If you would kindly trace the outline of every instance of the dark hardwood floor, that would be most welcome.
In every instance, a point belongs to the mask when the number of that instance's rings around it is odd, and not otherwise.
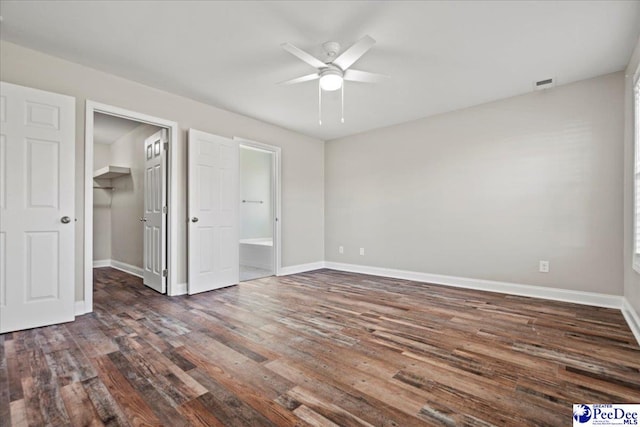
[[[640,349],[619,311],[529,298],[474,291],[325,270],[278,278],[262,279],[199,295],[168,298],[144,287],[139,279],[110,268],[95,270],[94,313],[79,317],[72,323],[0,335],[0,425],[102,426],[139,425],[273,426],[305,425],[324,426],[504,425],[571,426],[572,403],[640,403]]]

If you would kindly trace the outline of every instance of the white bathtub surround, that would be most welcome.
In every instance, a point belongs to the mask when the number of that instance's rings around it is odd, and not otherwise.
[[[273,245],[273,239],[270,237],[266,237],[262,238],[256,238],[240,239],[239,243],[242,244],[255,245],[272,247]]]
[[[273,239],[269,237],[265,238],[258,238],[242,239],[239,241],[240,253],[240,265],[243,266],[256,268],[266,270],[272,275],[274,262],[273,255]]]

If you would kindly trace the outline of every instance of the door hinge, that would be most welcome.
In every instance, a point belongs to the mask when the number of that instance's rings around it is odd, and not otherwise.
[[[164,142],[163,144],[163,148],[166,152],[168,149],[168,142]]]
[[[168,275],[168,271],[167,269],[163,269],[162,274],[163,277],[167,277]]]
[[[167,210],[167,206],[163,206],[162,209],[162,213],[165,214],[166,214],[168,209]]]

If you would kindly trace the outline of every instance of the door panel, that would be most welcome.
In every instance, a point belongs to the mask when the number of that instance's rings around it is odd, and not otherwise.
[[[143,225],[144,229],[144,239],[143,280],[144,284],[161,293],[166,293],[166,277],[163,273],[166,268],[166,191],[166,130],[163,129],[145,140],[145,177],[144,188],[145,196]]]
[[[188,181],[189,185],[188,204],[189,217],[188,238],[188,272],[189,276],[188,293],[193,294],[239,283],[238,208],[238,145],[236,141],[192,129],[190,128],[188,142]]]
[[[216,239],[215,235],[216,231],[213,227],[201,226],[199,228],[200,251],[199,268],[198,272],[202,275],[215,272],[215,259],[214,250]]]
[[[42,207],[51,208],[58,208],[59,190],[58,177],[60,172],[59,157],[58,158],[59,144],[57,141],[50,141],[38,140],[26,138],[27,152],[25,168],[28,185],[27,205],[31,208],[38,208]]]
[[[234,251],[228,249],[238,244],[238,236],[233,227],[219,227],[219,241],[218,250],[220,262],[220,271],[225,272],[232,272],[233,268],[239,267],[239,262],[234,255]]]
[[[35,102],[25,101],[26,111],[26,118],[25,122],[27,126],[30,126],[46,128],[54,130],[59,130],[59,125],[60,109],[57,107]]]
[[[0,222],[0,333],[70,321],[74,319],[74,206],[75,98],[1,82],[0,87]]]
[[[58,261],[56,256],[58,244],[58,232],[32,232],[25,234],[26,240],[26,252],[25,257],[27,262],[26,273],[26,301],[31,301],[49,299],[56,299],[59,297],[58,282],[51,279],[58,277]]]

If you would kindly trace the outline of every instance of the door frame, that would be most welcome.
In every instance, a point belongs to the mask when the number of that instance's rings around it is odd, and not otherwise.
[[[178,254],[174,247],[178,241],[178,203],[177,160],[178,122],[164,119],[110,105],[104,104],[86,99],[85,117],[84,205],[84,297],[85,313],[93,312],[93,181],[94,113],[102,113],[153,125],[168,129],[167,198],[169,207],[167,222],[167,267],[168,271],[167,286],[167,295],[171,296],[183,294],[185,290],[180,288],[177,282],[177,276]]]
[[[281,229],[282,225],[281,202],[281,147],[271,145],[239,137],[232,137],[238,142],[241,149],[243,146],[268,152],[273,154],[272,172],[273,188],[274,214],[274,219],[273,232],[275,249],[274,258],[274,275],[279,277],[282,268],[281,245]]]

